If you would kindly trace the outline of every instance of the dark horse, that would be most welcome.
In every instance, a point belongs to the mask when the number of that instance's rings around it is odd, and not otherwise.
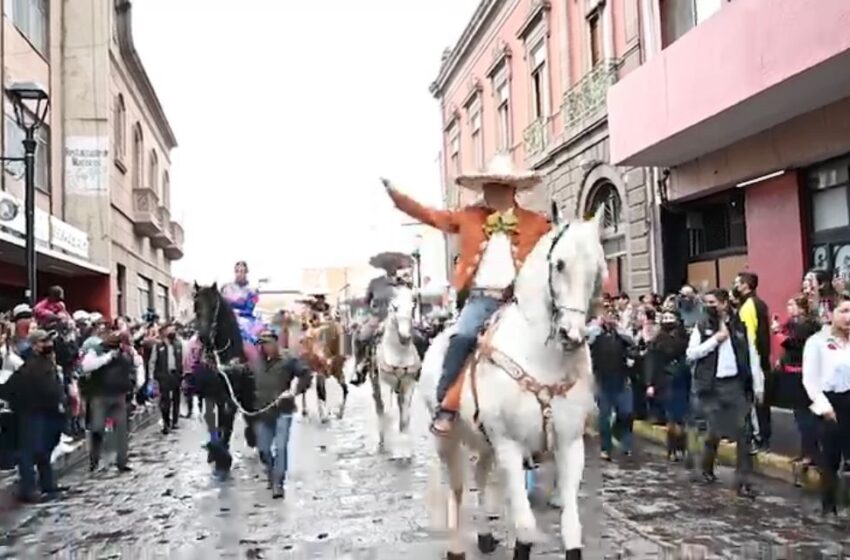
[[[221,375],[226,375],[239,403],[246,410],[253,409],[254,391],[254,380],[249,366],[235,314],[215,283],[211,286],[203,287],[195,284],[194,295],[194,309],[196,317],[198,337],[203,347],[203,358],[196,374],[197,393],[205,400],[204,416],[210,435],[210,442],[206,445],[208,452],[208,462],[215,463],[216,474],[223,476],[229,471],[232,460],[229,450],[235,416],[238,410]],[[245,417],[246,425],[245,436],[250,447],[255,445],[253,428],[249,419]]]

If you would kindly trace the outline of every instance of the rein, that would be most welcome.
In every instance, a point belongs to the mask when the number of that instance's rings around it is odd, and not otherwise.
[[[205,354],[214,358],[214,364],[209,364],[214,366],[217,372],[223,379],[227,388],[229,397],[239,413],[248,418],[261,415],[277,406],[280,402],[286,398],[294,398],[294,395],[287,389],[279,395],[271,402],[265,406],[255,411],[250,411],[244,408],[237,397],[231,382],[225,368],[222,364],[220,354],[227,351],[231,346],[231,340],[228,340],[225,346],[219,349],[215,348],[215,341],[218,329],[218,319],[221,309],[221,304],[222,296],[218,295],[216,299],[215,310],[212,321],[210,325],[209,347],[205,347]]]

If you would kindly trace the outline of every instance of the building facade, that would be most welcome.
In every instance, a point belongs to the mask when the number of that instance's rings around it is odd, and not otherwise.
[[[582,218],[601,209],[604,213],[603,242],[609,266],[608,292],[650,292],[654,286],[651,228],[653,217],[648,211],[653,193],[647,172],[640,166],[616,166],[611,165],[606,99],[608,88],[640,65],[644,44],[640,31],[639,0],[482,0],[454,48],[444,52],[441,69],[430,90],[440,102],[443,125],[442,165],[446,206],[455,207],[472,202],[474,195],[456,187],[453,180],[458,174],[483,168],[489,158],[497,152],[510,152],[518,165],[540,171],[545,177],[544,187],[522,202],[547,213],[550,200],[556,200],[564,216]]]
[[[35,177],[36,201],[35,231],[38,247],[38,298],[54,283],[64,286],[69,308],[97,311],[109,316],[124,314],[139,317],[150,307],[166,318],[172,313],[170,262],[182,257],[183,229],[170,218],[169,154],[177,143],[132,42],[130,0],[97,0],[89,2],[64,2],[60,0],[5,0],[0,34],[2,83],[36,82],[50,95],[50,109],[44,126],[38,128]],[[25,298],[24,239],[25,234],[23,168],[19,163],[6,163],[0,182],[0,310],[7,310]],[[2,127],[3,153],[7,156],[21,156],[23,135],[8,99],[4,99]]]
[[[775,313],[784,314],[786,300],[799,291],[802,273],[813,266],[850,277],[850,38],[842,25],[850,20],[850,4],[844,0],[754,0],[727,2],[722,0],[644,0],[644,29],[650,48],[645,63],[611,88],[608,98],[613,162],[624,165],[655,166],[659,189],[664,282],[669,289],[686,280],[700,287],[729,286],[736,273],[747,268],[760,274],[760,293]]]
[[[64,2],[64,72],[62,82],[65,93],[64,115],[66,164],[65,197],[74,219],[85,226],[92,238],[91,246],[93,257],[108,268],[110,276],[110,315],[140,316],[152,308],[163,319],[172,316],[172,289],[171,262],[183,257],[183,228],[171,216],[170,152],[178,143],[133,43],[132,26],[132,3],[128,0],[97,0],[93,2]],[[73,154],[81,159],[73,166]]]
[[[101,259],[94,248],[95,240],[86,220],[81,220],[65,195],[65,126],[64,109],[68,100],[63,87],[63,33],[66,28],[63,19],[64,2],[60,0],[6,0],[3,4],[2,24],[0,28],[0,82],[5,88],[16,82],[35,82],[49,94],[51,105],[44,124],[36,131],[37,149],[35,159],[35,234],[37,246],[37,298],[42,297],[49,286],[57,284],[64,286],[69,307],[105,311],[109,308],[109,268],[107,259]],[[6,161],[0,174],[0,311],[6,311],[26,299],[26,278],[24,240],[26,229],[24,209],[24,164]],[[3,156],[22,157],[24,132],[18,125],[11,102],[4,96],[0,134]]]

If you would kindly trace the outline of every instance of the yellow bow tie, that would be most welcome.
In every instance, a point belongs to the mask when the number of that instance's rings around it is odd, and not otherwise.
[[[483,227],[484,230],[489,237],[496,233],[503,233],[507,235],[514,234],[517,230],[518,224],[518,220],[512,209],[505,212],[494,212],[488,216]]]

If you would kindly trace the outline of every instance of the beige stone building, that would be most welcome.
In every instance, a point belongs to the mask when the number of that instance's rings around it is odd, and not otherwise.
[[[65,18],[65,6],[79,3],[56,0],[6,0],[2,6],[2,24],[0,28],[0,80],[5,88],[16,82],[36,82],[49,95],[51,104],[45,123],[36,132],[37,150],[35,156],[35,234],[37,245],[37,277],[36,298],[41,297],[50,285],[59,284],[65,288],[66,299],[70,307],[109,312],[109,258],[96,250],[98,235],[89,228],[89,219],[74,209],[74,201],[66,198],[65,138],[66,134],[64,108],[78,100],[67,97],[63,82],[65,71],[63,32],[72,27]],[[6,311],[24,299],[26,283],[24,240],[25,232],[23,166],[19,163],[6,162],[0,175],[0,200],[3,210],[0,214],[0,311]],[[21,157],[24,133],[17,123],[13,107],[5,97],[0,122],[3,156]],[[85,43],[93,43],[90,35]]]
[[[64,104],[63,124],[65,139],[65,189],[66,211],[72,221],[81,224],[90,234],[92,259],[108,268],[110,277],[110,314],[138,316],[153,308],[162,317],[171,316],[171,262],[183,257],[183,229],[171,216],[170,152],[178,143],[133,43],[131,0],[93,0],[85,2],[63,2],[60,9],[63,25],[64,56],[60,80]]]

